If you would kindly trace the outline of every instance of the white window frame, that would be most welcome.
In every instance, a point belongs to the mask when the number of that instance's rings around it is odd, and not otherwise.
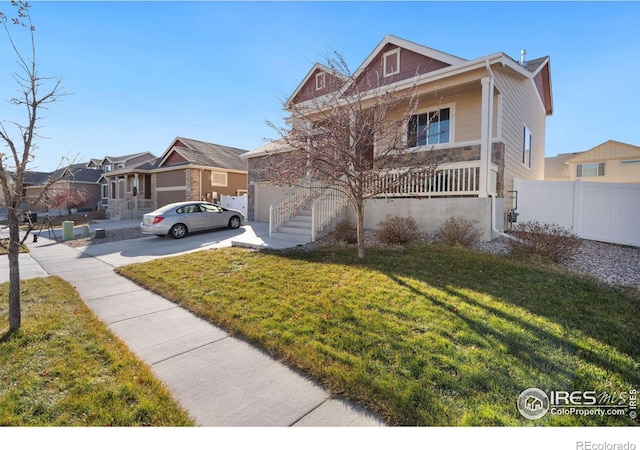
[[[219,186],[224,187],[228,186],[228,173],[224,172],[220,172],[212,171],[211,174],[211,186]],[[219,178],[216,182],[215,177],[218,176],[223,176],[225,182],[221,182]]]
[[[400,46],[398,48],[388,51],[383,54],[383,77],[388,77],[400,73]],[[395,55],[395,67],[393,64],[388,68],[387,60],[394,55]]]
[[[596,163],[576,164],[576,178],[580,178],[597,177],[605,176],[606,172],[606,163],[602,162]],[[590,169],[595,168],[595,174],[584,174],[585,170],[584,166],[591,166]]]
[[[317,73],[315,78],[316,84],[316,90],[321,90],[325,88],[326,84],[326,79],[325,72],[321,72]]]
[[[455,139],[455,103],[450,103],[426,108],[418,110],[412,117],[423,114],[427,114],[449,108],[449,138],[448,142],[433,144],[427,144],[423,146],[417,146],[410,147],[407,149],[417,149],[427,147],[440,148],[448,146],[456,142]],[[408,127],[409,123],[406,123],[404,127],[403,136],[403,142],[406,147],[409,140]]]
[[[526,168],[531,168],[532,164],[532,155],[533,151],[532,144],[532,134],[529,128],[525,125],[523,125],[523,130],[522,153],[522,163]]]

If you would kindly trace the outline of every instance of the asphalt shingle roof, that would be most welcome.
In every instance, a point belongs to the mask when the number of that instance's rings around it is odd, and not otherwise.
[[[240,157],[247,152],[247,150],[210,143],[200,141],[186,138],[178,137],[178,140],[189,146],[189,149],[177,148],[180,152],[190,163],[199,165],[223,168],[243,171],[247,171],[247,162]]]

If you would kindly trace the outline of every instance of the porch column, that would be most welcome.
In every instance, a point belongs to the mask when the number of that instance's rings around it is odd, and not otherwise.
[[[133,199],[133,207],[134,211],[138,211],[138,196],[140,193],[140,187],[138,184],[138,174],[134,172],[133,177],[133,184],[136,188],[137,194],[139,194],[134,197],[132,197]],[[133,195],[133,188],[131,188],[132,193]]]
[[[491,130],[489,129],[491,110],[490,96],[493,94],[490,91],[490,77],[481,78],[482,91],[481,114],[481,133],[480,156],[479,192],[479,197],[488,197],[488,182],[489,166],[491,162]]]

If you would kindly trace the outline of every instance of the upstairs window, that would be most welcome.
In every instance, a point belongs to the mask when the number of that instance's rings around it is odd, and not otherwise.
[[[531,168],[532,154],[532,136],[531,132],[528,127],[524,126],[523,131],[523,139],[522,158],[522,162],[526,167]]]
[[[211,172],[211,186],[227,186],[227,173],[223,172]]]
[[[576,167],[576,178],[586,177],[605,176],[605,163],[592,163],[590,164],[578,164]]]
[[[396,48],[396,49],[383,53],[383,73],[384,77],[391,76],[400,73],[400,48]]]
[[[321,73],[317,73],[315,78],[316,82],[316,90],[321,90],[325,88],[326,84],[325,77],[325,73],[323,72],[319,72]]]
[[[443,108],[434,111],[430,111],[412,116],[408,123],[407,134],[407,143],[408,147],[412,147],[448,143],[450,142],[450,133],[451,117],[450,108]]]

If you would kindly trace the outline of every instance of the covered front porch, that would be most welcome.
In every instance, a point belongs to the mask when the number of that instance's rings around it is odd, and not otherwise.
[[[141,173],[122,173],[118,174],[105,174],[106,183],[104,185],[102,203],[104,205],[107,216],[112,219],[140,219],[142,215],[155,209],[155,204],[152,194],[152,189],[151,174]]]

